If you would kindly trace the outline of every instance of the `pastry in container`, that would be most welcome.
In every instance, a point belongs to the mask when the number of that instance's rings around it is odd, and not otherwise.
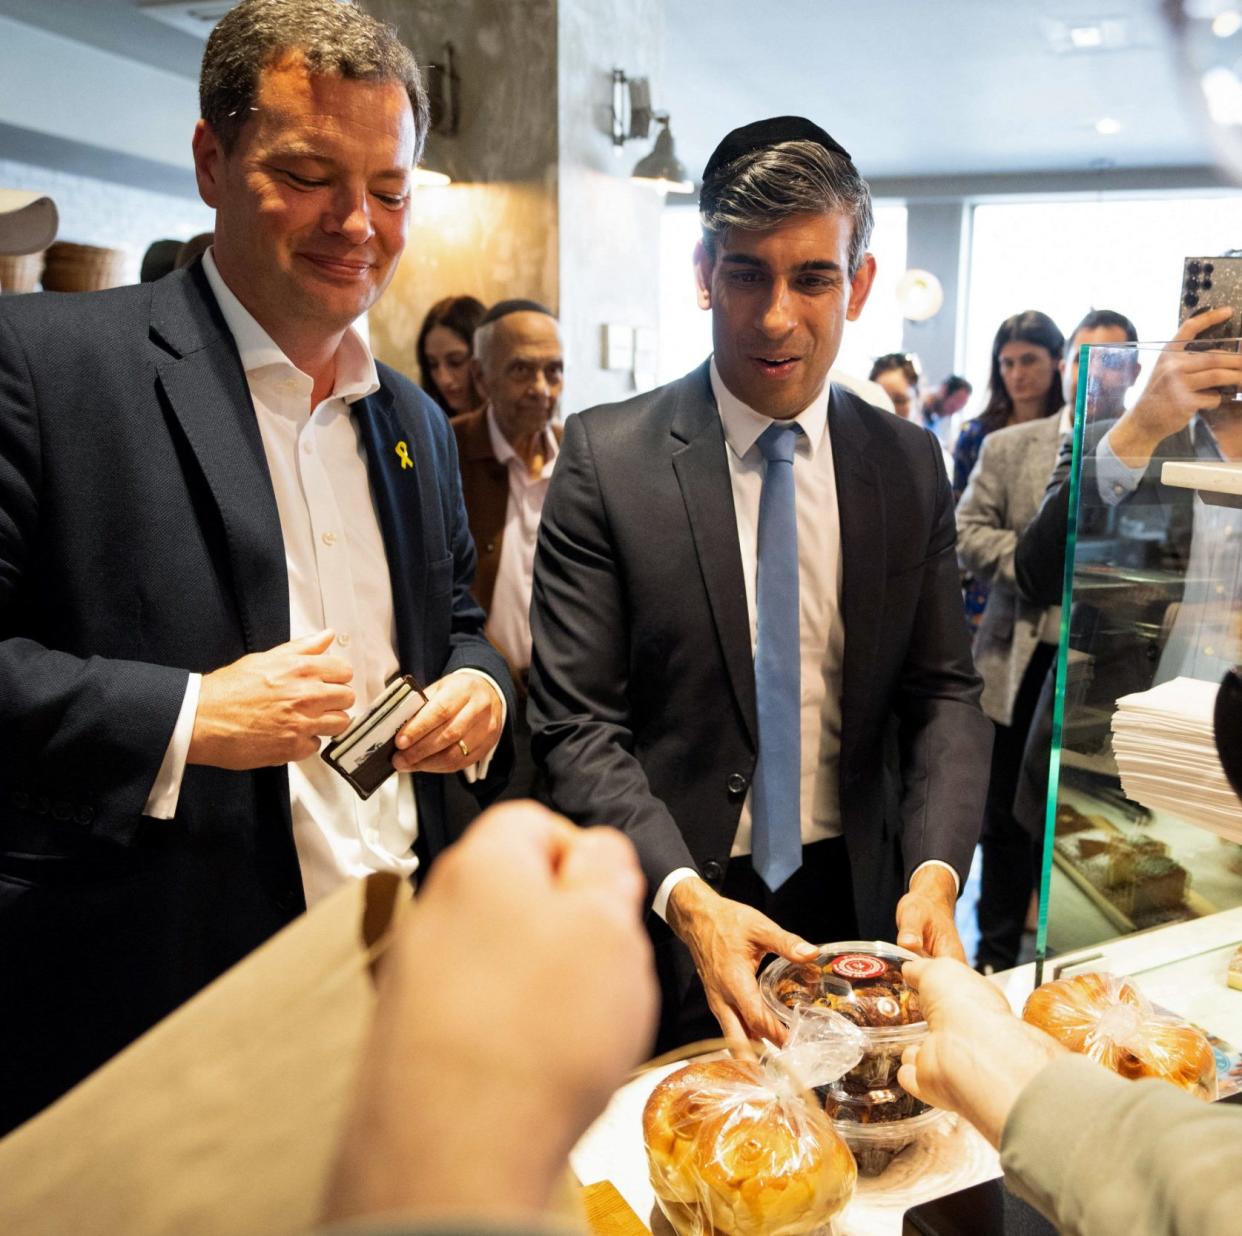
[[[816,960],[806,963],[776,962],[761,974],[760,985],[765,1001],[787,1025],[795,1008],[822,1008],[841,1014],[860,1028],[865,1044],[862,1060],[839,1080],[817,1089],[835,1128],[855,1152],[863,1175],[877,1175],[902,1151],[942,1124],[946,1113],[936,1112],[900,1086],[896,1078],[905,1047],[921,1042],[928,1033],[915,992],[902,980],[901,965],[917,956],[898,946],[878,941],[845,941],[822,945]]]
[[[1182,1020],[1154,1009],[1131,980],[1092,971],[1043,984],[1028,997],[1022,1018],[1049,1034],[1069,1050],[1083,1054],[1128,1079],[1151,1077],[1164,1079],[1207,1101],[1217,1097],[1216,1061],[1211,1046],[1203,1032]]]
[[[852,1197],[857,1175],[854,1158],[821,1109],[789,1085],[786,1079],[749,1060],[719,1059],[688,1064],[660,1082],[650,1096],[643,1112],[643,1133],[652,1187],[658,1204],[678,1236],[829,1236],[837,1230],[833,1223]]]

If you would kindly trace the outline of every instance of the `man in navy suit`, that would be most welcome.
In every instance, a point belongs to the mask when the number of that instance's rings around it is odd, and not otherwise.
[[[412,175],[427,127],[426,99],[410,54],[384,26],[337,0],[244,0],[217,27],[206,48],[193,149],[200,194],[217,212],[214,244],[202,261],[157,283],[86,296],[10,298],[0,310],[0,1000],[0,1132],[32,1114],[342,881],[380,869],[408,875],[447,844],[442,775],[461,772],[484,799],[500,790],[512,744],[501,741],[514,698],[504,662],[482,637],[483,615],[469,595],[475,560],[461,495],[451,430],[415,385],[375,361],[353,324],[387,286],[406,239]],[[394,775],[364,801],[317,756],[322,739],[339,733],[398,671],[424,682],[431,702],[399,734]]]
[[[859,316],[872,283],[869,193],[845,151],[822,129],[801,117],[781,117],[733,131],[708,162],[700,203],[705,235],[696,256],[700,304],[712,314],[714,357],[683,379],[619,405],[570,417],[544,511],[533,578],[531,723],[554,805],[581,824],[605,822],[625,829],[640,853],[663,993],[661,1047],[713,1034],[781,1036],[756,987],[755,973],[766,953],[804,960],[817,943],[871,935],[935,954],[962,955],[952,911],[978,835],[992,739],[962,622],[952,501],[937,441],[928,431],[870,406],[827,381],[845,321]]]

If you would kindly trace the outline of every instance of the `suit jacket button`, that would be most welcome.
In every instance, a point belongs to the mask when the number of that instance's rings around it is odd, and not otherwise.
[[[61,821],[69,821],[72,817],[72,807],[67,803],[62,801],[58,801],[53,805],[51,813],[54,819]]]
[[[40,815],[48,815],[50,808],[50,800],[45,796],[40,795],[37,799],[35,805],[36,812]]]
[[[710,860],[703,864],[702,871],[702,878],[709,883],[714,884],[721,880],[723,876],[723,869],[720,863],[714,860]]]
[[[749,783],[748,778],[743,774],[736,772],[729,776],[727,783],[727,788],[730,794],[737,795],[743,794],[747,790]]]
[[[94,818],[94,809],[88,806],[80,806],[74,814],[74,819],[77,824],[84,826],[90,825]]]
[[[31,804],[31,797],[26,791],[16,791],[12,794],[11,801],[13,806],[20,810],[25,810],[29,808]]]

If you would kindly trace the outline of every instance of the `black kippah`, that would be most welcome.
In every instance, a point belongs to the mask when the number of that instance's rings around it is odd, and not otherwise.
[[[480,320],[479,326],[489,324],[513,313],[520,312],[535,312],[554,318],[555,316],[547,307],[537,301],[519,298],[500,301],[491,307]]]
[[[786,142],[795,141],[811,142],[847,160],[851,159],[850,154],[824,130],[806,118],[795,116],[784,116],[761,120],[733,130],[719,144],[708,160],[702,179],[705,184],[717,171],[745,155]]]

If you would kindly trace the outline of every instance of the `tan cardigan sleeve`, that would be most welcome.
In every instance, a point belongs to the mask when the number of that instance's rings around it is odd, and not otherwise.
[[[1204,1103],[1162,1081],[1125,1081],[1083,1057],[1067,1056],[1050,1063],[1023,1091],[1008,1118],[1002,1137],[1001,1160],[1008,1186],[1070,1236],[1116,1236],[1121,1233],[1233,1236],[1242,1231],[1242,1109]]]

